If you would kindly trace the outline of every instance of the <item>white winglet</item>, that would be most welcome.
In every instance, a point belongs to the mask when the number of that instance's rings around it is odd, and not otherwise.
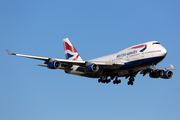
[[[172,70],[176,70],[176,69],[173,64],[170,64],[170,69]]]
[[[10,55],[17,55],[15,53],[11,53],[10,51],[6,49],[7,53]]]

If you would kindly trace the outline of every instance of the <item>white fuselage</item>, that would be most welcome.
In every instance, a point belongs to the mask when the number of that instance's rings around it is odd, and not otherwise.
[[[125,63],[125,66],[118,68],[111,69],[115,71],[116,71],[117,75],[120,77],[124,76],[129,73],[129,70],[138,71],[138,70],[147,69],[145,68],[153,64],[156,64],[163,60],[167,53],[167,50],[161,45],[156,41],[152,41],[150,42],[149,42],[133,46],[132,46],[121,51],[117,53],[101,57],[94,59],[86,61],[88,62],[92,62],[96,61],[105,62],[121,62]],[[79,66],[74,66],[72,71],[68,73],[73,74],[74,74],[82,76],[91,77],[91,75],[87,75],[81,72],[76,71],[76,70],[78,67]],[[100,76],[95,76],[98,77]]]
[[[88,61],[117,61],[126,62],[130,62],[143,59],[155,57],[165,57],[167,53],[167,51],[162,45],[158,44],[152,44],[157,42],[158,41],[151,41],[153,42],[149,42],[133,46],[132,46],[121,51],[117,53],[109,55],[94,59]],[[140,51],[142,48],[131,49],[136,46],[142,45],[144,44],[148,45],[147,46],[146,50],[142,51],[144,52],[140,52]]]

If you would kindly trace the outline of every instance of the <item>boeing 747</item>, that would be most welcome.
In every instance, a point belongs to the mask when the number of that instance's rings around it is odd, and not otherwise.
[[[112,80],[113,80],[113,84],[118,84],[122,81],[118,78],[121,77],[125,77],[126,79],[129,78],[128,85],[133,85],[135,78],[135,77],[139,72],[144,76],[148,73],[150,78],[156,78],[169,79],[173,76],[173,72],[170,70],[175,70],[176,68],[171,64],[170,63],[170,68],[156,68],[155,66],[165,58],[167,54],[167,51],[159,42],[155,41],[147,42],[145,43],[132,46],[121,51],[113,54],[90,60],[84,61],[78,53],[68,38],[64,38],[63,41],[66,59],[61,59],[45,57],[42,57],[27,55],[12,53],[6,49],[7,53],[10,55],[20,56],[23,57],[35,59],[44,61],[44,65],[40,65],[38,66],[46,67],[50,69],[61,69],[65,71],[65,73],[82,76],[92,78],[99,78],[98,81],[100,83],[108,83]]]

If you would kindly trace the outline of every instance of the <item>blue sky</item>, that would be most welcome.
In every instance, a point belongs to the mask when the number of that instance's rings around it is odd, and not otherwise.
[[[83,119],[88,120],[98,120],[100,119],[107,120],[111,119],[116,120],[130,120],[134,119],[143,120],[170,120],[180,120],[180,95],[179,66],[180,22],[180,2],[177,0],[150,0],[146,1],[142,0],[128,0],[124,1],[114,0],[59,0],[50,1],[46,0],[33,0],[29,1],[25,0],[0,0],[0,53],[1,57],[0,78],[0,120],[53,120],[79,120]],[[157,79],[153,79],[148,76],[137,75],[136,80],[133,86],[128,86],[126,78],[121,78],[122,83],[118,85],[111,84],[99,84],[96,79],[87,78],[65,74],[63,70],[51,70],[41,67],[35,66],[38,64],[43,64],[43,61],[29,59],[7,55],[5,48],[13,52],[18,53],[48,57],[61,58],[65,58],[62,39],[68,36],[84,60],[87,60],[117,52],[129,46],[149,41],[156,40],[160,42],[168,51],[168,55],[157,67],[169,67],[169,64],[173,63],[177,69],[174,73],[174,77],[169,80]]]

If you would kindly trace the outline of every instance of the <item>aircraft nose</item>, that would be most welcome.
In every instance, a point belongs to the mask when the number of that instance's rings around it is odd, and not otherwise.
[[[167,54],[167,51],[164,47],[161,51],[163,57],[164,55],[164,58]]]

